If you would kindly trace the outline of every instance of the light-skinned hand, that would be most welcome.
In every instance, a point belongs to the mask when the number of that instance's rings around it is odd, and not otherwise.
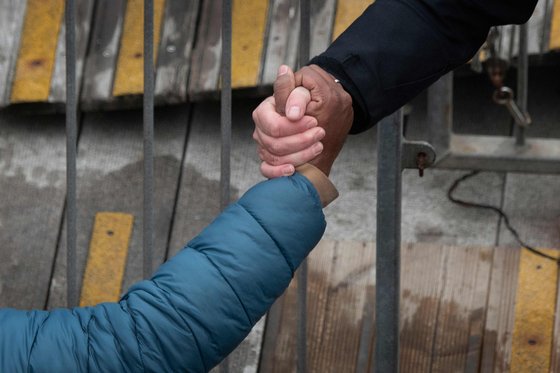
[[[352,98],[333,77],[316,65],[307,66],[294,73],[287,66],[282,65],[274,85],[274,96],[264,100],[253,112],[255,127],[253,137],[258,144],[258,152],[262,161],[261,168],[262,174],[269,178],[291,175],[297,166],[308,162],[316,166],[328,175],[333,163],[342,147],[353,120]]]

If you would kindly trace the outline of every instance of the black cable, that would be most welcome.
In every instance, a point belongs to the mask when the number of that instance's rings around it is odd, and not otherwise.
[[[456,179],[448,191],[447,195],[449,200],[458,205],[465,207],[469,207],[480,208],[490,210],[495,212],[502,217],[506,227],[511,233],[519,244],[534,254],[556,262],[558,264],[560,264],[560,258],[549,255],[534,248],[533,246],[529,245],[521,239],[518,232],[511,224],[507,215],[500,208],[490,205],[462,200],[453,196],[454,192],[462,182],[479,174],[481,171],[475,170]]]

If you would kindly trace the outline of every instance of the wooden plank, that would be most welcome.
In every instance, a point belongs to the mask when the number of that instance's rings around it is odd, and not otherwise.
[[[515,321],[512,342],[511,372],[545,372],[550,369],[551,361],[552,338],[556,301],[558,277],[558,267],[556,262],[536,255],[524,249],[521,252],[515,310]],[[559,252],[552,250],[546,250],[540,249],[550,255],[557,256]]]
[[[99,106],[99,103],[106,102],[112,97],[112,90],[114,71],[117,61],[119,46],[119,41],[121,37],[125,6],[126,2],[123,0],[97,0],[96,10],[94,20],[90,49],[86,60],[83,91],[82,98],[82,106],[87,109],[91,109]]]
[[[560,0],[555,0],[554,3],[552,19],[551,25],[549,46],[551,50],[560,48]]]
[[[372,2],[371,0],[347,0],[345,1],[338,1],[334,28],[332,38],[333,40],[337,38],[342,32],[348,28],[353,21],[361,15],[364,11]]]
[[[143,28],[144,4],[142,0],[128,0],[127,3],[122,36],[120,43],[120,47],[113,86],[113,96],[119,96],[141,94],[143,91],[143,36]],[[165,0],[154,0],[154,62],[156,61],[157,53],[159,47],[162,22]]]
[[[511,351],[511,337],[513,333],[515,297],[517,289],[517,282],[520,253],[519,249],[499,247],[494,250],[492,264],[491,280],[490,284],[486,316],[482,356],[480,367],[480,372],[506,372],[510,371]]]
[[[92,306],[105,302],[116,302],[120,299],[122,281],[124,276],[130,238],[132,232],[134,217],[129,214],[110,212],[101,212],[96,214],[83,281],[80,302],[80,307]]]
[[[64,116],[53,116],[19,115],[0,111],[0,259],[0,307],[10,307],[32,309],[44,309],[48,293],[48,285],[55,256],[65,197],[65,145]]]
[[[449,258],[443,291],[440,300],[431,371],[444,372],[460,371],[471,372],[477,372],[481,356],[484,321],[490,276],[492,253],[491,249],[478,247],[448,247],[449,253]]]
[[[555,312],[555,316],[553,334],[552,348],[551,359],[551,363],[549,372],[554,373],[560,371],[560,317],[559,313],[560,309],[560,297],[557,292],[560,292],[560,276],[558,276],[557,287],[557,291]]]
[[[297,64],[298,45],[300,29],[299,17],[299,2],[295,0],[274,0],[271,5],[271,12],[267,34],[266,51],[263,63],[261,85],[269,85],[273,83],[277,75],[278,67],[282,64],[286,64],[295,68]],[[312,0],[311,5],[311,36],[310,56],[314,56],[325,50],[330,43],[335,11],[335,0]]]
[[[203,2],[200,21],[197,32],[197,39],[195,43],[195,48],[193,52],[192,66],[190,75],[189,88],[189,94],[195,98],[200,97],[209,92],[213,92],[217,89],[220,71],[221,57],[221,29],[215,25],[221,24],[221,0],[209,0]]]
[[[239,0],[233,2],[232,27],[232,88],[256,87],[260,72],[268,10],[268,0]]]
[[[185,102],[187,98],[187,82],[194,38],[195,34],[200,1],[167,0],[162,33],[161,47],[159,48],[158,61],[158,65],[156,75],[155,90],[156,102],[173,103]]]
[[[445,278],[448,272],[449,250],[439,245],[433,245],[423,244],[419,246],[409,244],[403,246],[401,268],[406,269],[401,272],[401,292],[400,341],[401,345],[400,366],[402,372],[429,372],[431,368],[433,348],[435,343],[437,319],[440,307],[440,300],[445,284]]]
[[[332,36],[334,25],[336,6],[337,0],[312,0],[311,4],[312,10],[312,18],[311,22],[312,32],[311,47],[310,56],[312,57],[324,51],[330,44],[333,39]]]
[[[270,7],[271,9],[268,24],[266,47],[263,60],[261,83],[265,85],[273,83],[276,78],[278,69],[281,64],[296,67],[297,49],[300,25],[299,20],[299,2],[296,0],[272,0]]]
[[[449,372],[456,371],[477,372],[482,348],[483,325],[490,272],[492,249],[481,247],[464,248],[429,244],[403,245],[402,254],[403,262],[401,304],[401,370],[419,372]],[[309,264],[310,271],[308,325],[308,362],[310,371],[370,371],[374,363],[373,356],[374,336],[370,333],[369,358],[357,366],[362,327],[366,324],[368,296],[372,296],[374,251],[371,244],[365,245],[358,242],[338,242],[325,239],[310,255]],[[283,372],[295,370],[296,285],[292,284],[272,313],[272,324],[267,325],[267,334],[260,370],[268,372]]]
[[[331,257],[321,245],[310,255],[310,268],[309,303],[316,306],[308,311],[308,320],[315,321],[311,326],[311,334],[307,341],[315,341],[309,350],[309,359],[312,369],[322,372],[329,371],[339,372],[346,371],[356,371],[356,366],[362,327],[364,320],[363,310],[366,302],[372,300],[366,298],[368,288],[373,287],[375,273],[374,268],[374,261],[375,251],[371,243],[367,244],[362,242],[338,242]],[[331,262],[331,274],[325,273],[315,267],[320,263]],[[326,298],[323,289],[318,285],[325,280]]]
[[[0,107],[7,106],[11,91],[13,72],[17,55],[17,50],[19,46],[19,40],[24,21],[25,9],[27,0],[0,0]]]
[[[363,311],[373,285],[374,245],[358,242],[338,242],[330,240],[322,240],[309,257],[308,310],[308,362],[310,371],[356,371],[362,326],[366,322]],[[294,281],[272,312],[272,318],[267,325],[267,339],[264,344],[261,371],[272,372],[281,372],[294,371],[296,366],[295,338],[297,321],[296,300],[297,283]]]
[[[95,215],[101,211],[117,211],[135,216],[136,227],[142,227],[143,136],[141,123],[142,119],[142,111],[116,111],[107,113],[92,113],[85,116],[78,151],[78,194],[77,243],[78,273],[82,274],[86,264],[91,233]],[[185,142],[189,112],[189,106],[179,106],[156,111],[155,148],[155,235],[154,266],[166,259],[170,226],[173,214]],[[66,255],[65,232],[62,231],[50,292],[49,308],[64,306],[66,301],[66,280],[65,259]],[[134,283],[142,279],[142,229],[134,229],[131,237],[128,258],[122,287],[124,291]]]
[[[39,0],[28,0],[26,14],[20,44],[19,52],[11,94],[11,103],[47,101],[49,94],[52,74],[54,66],[56,45],[64,11],[64,0],[47,1]]]
[[[94,0],[85,0],[77,2],[76,31],[76,46],[77,50],[76,63],[76,80],[78,96],[79,97],[83,73],[84,62],[89,40],[92,18],[94,4]],[[65,35],[66,29],[64,21],[61,28],[56,49],[56,57],[48,101],[52,103],[62,103],[66,101],[66,50]]]

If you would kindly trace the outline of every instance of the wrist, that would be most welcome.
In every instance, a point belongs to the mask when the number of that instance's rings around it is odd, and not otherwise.
[[[337,198],[339,194],[336,188],[332,183],[324,172],[319,168],[309,163],[296,167],[296,171],[300,173],[310,181],[316,189],[320,199],[322,206],[325,207]]]

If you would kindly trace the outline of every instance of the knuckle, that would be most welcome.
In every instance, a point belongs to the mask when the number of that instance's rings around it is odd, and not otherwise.
[[[272,137],[280,137],[281,135],[281,127],[278,123],[274,122],[269,124],[269,132]]]
[[[267,163],[274,166],[278,166],[278,165],[282,164],[281,159],[281,157],[269,153],[268,156]]]

